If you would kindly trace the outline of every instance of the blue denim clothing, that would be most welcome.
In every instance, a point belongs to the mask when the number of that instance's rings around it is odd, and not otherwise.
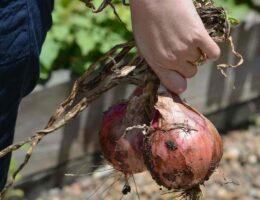
[[[38,81],[39,71],[39,56],[41,48],[47,32],[51,26],[52,22],[51,17],[51,12],[53,8],[53,0],[0,0],[0,149],[5,148],[13,142],[13,138],[18,108],[22,98],[32,91]],[[2,190],[6,182],[6,181],[11,154],[0,159],[0,191]]]

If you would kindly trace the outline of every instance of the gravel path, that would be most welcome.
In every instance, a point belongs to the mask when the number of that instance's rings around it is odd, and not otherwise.
[[[245,130],[233,131],[223,136],[224,146],[224,154],[221,165],[208,182],[202,188],[206,200],[249,200],[260,199],[260,128],[249,128],[249,130]],[[62,189],[54,188],[48,191],[44,191],[36,200],[85,200],[89,199],[94,200],[118,200],[122,199],[131,200],[138,200],[134,182],[132,178],[129,179],[129,183],[131,187],[131,193],[122,197],[121,191],[124,185],[124,181],[120,174],[110,171],[111,167],[107,166],[100,169],[91,176],[79,177],[77,181],[71,185],[65,186]],[[163,189],[161,190],[153,181],[148,173],[143,173],[134,176],[140,200],[160,200],[173,199],[174,194],[164,194],[168,192]]]

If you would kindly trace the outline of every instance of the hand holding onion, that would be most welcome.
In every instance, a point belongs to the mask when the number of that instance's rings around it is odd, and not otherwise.
[[[218,166],[223,154],[223,146],[220,135],[212,123],[203,115],[182,101],[178,95],[167,91],[161,92],[145,90],[139,88],[129,100],[112,107],[105,115],[100,133],[100,141],[105,158],[110,162],[113,167],[127,175],[141,172],[147,169],[158,184],[170,190],[175,190],[183,192],[183,196],[193,200],[198,199],[200,192],[199,186],[207,180]],[[193,1],[208,33],[203,33],[205,37],[201,38],[205,44],[213,43],[212,52],[207,52],[208,56],[215,52],[217,57],[219,53],[217,45],[208,37],[210,36],[214,41],[223,42],[229,37],[230,29],[226,16],[225,9],[218,7],[214,7],[213,1]],[[169,87],[168,83],[163,82],[162,75],[155,70],[157,69],[153,64],[153,59],[157,59],[158,52],[150,59],[145,56],[148,50],[154,52],[161,50],[157,48],[145,48],[147,44],[154,45],[155,40],[140,46],[140,42],[137,37],[137,42],[140,51],[165,85]],[[138,7],[134,8],[135,4],[142,4],[134,0],[132,3],[132,9],[138,13]],[[146,96],[155,97],[156,100],[151,103]],[[145,134],[143,134],[144,130],[136,129],[146,124]],[[156,31],[167,30],[166,28],[153,30],[151,38]],[[190,77],[181,72],[179,68],[175,70],[185,77]],[[164,44],[168,43],[162,42],[168,38],[164,37],[158,42]],[[173,91],[180,92],[177,88],[169,88]],[[166,73],[166,76],[172,77],[170,73]],[[190,56],[182,54],[186,59]],[[201,46],[197,46],[201,49],[206,50]],[[137,27],[139,22],[133,24]],[[149,33],[147,37],[143,37],[149,40]],[[159,64],[166,67],[165,63]],[[237,54],[232,47],[233,53]],[[146,55],[153,55],[151,52]]]

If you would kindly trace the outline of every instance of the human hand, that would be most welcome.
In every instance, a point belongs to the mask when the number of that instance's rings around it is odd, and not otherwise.
[[[196,10],[192,0],[130,0],[130,6],[131,10],[133,31],[139,52],[145,59],[166,87],[173,92],[178,93],[185,91],[187,84],[186,78],[192,78],[197,72],[197,67],[193,63],[201,57],[201,53],[204,52],[209,60],[216,60],[220,55],[220,50],[217,44],[210,38]]]

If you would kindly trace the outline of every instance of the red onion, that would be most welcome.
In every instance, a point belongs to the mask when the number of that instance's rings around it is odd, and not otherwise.
[[[126,132],[126,129],[134,126],[146,124],[148,122],[148,118],[146,116],[143,104],[143,98],[141,97],[133,96],[130,101],[126,102],[122,102],[118,104],[113,106],[105,113],[101,130],[99,135],[100,137],[100,142],[104,156],[113,166],[116,169],[126,174],[132,174],[142,172],[146,169],[143,159],[143,140],[144,136],[142,130],[133,128],[132,130]]]
[[[171,94],[167,92],[163,92],[158,95],[158,100],[155,106],[156,110],[152,124],[151,131],[145,136],[144,145],[144,157],[145,163],[153,178],[158,184],[170,189],[185,190],[189,190],[198,186],[208,179],[220,162],[223,152],[223,148],[220,135],[210,121],[197,111],[186,104],[176,95]]]

